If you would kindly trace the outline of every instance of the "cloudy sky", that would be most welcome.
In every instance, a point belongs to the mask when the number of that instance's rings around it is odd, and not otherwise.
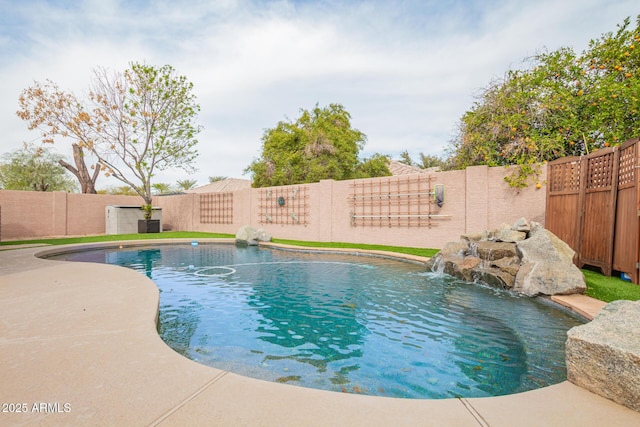
[[[503,76],[507,69],[520,67],[522,59],[544,49],[553,50],[565,45],[582,52],[590,40],[616,28],[625,18],[640,15],[638,0],[412,0],[404,1],[264,0],[167,0],[161,1],[115,0],[73,1],[0,0],[0,155],[21,147],[22,142],[37,139],[37,131],[30,132],[16,114],[19,93],[34,82],[49,79],[80,96],[89,85],[93,68],[100,67],[123,71],[132,60],[158,66],[169,64],[195,84],[194,91],[202,108],[198,121],[204,128],[199,137],[198,172],[190,177],[204,185],[212,175],[247,178],[242,172],[260,152],[263,131],[276,125],[278,121],[297,118],[301,110],[336,103],[342,104],[351,114],[353,126],[368,135],[364,156],[377,152],[397,157],[405,149],[416,158],[419,152],[440,156],[454,133],[460,116],[472,106],[475,94],[491,80]],[[179,169],[161,173],[156,181],[171,183],[187,177]],[[120,185],[117,181],[101,177],[97,188]],[[57,151],[70,157],[70,147],[58,143]]]

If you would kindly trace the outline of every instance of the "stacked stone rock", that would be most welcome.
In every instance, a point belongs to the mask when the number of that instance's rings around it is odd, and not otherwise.
[[[466,281],[475,281],[521,293],[529,296],[583,293],[586,288],[584,277],[580,270],[573,264],[574,251],[566,244],[537,222],[529,222],[526,218],[521,218],[512,225],[504,225],[497,229],[479,233],[462,235],[459,241],[448,243],[429,263],[430,269],[451,275]]]

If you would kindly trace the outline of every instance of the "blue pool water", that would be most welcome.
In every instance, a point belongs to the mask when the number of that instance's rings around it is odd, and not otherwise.
[[[437,398],[494,396],[526,391],[566,380],[564,348],[567,329],[583,323],[580,318],[539,301],[515,296],[508,292],[465,282],[426,271],[424,266],[390,259],[357,256],[294,252],[219,244],[202,244],[94,250],[63,255],[57,259],[110,263],[135,269],[151,278],[160,290],[159,334],[177,352],[200,363],[251,377],[308,387],[353,393],[410,398]]]

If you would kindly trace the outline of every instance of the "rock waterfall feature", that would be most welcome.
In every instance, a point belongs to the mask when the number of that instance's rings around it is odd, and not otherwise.
[[[573,263],[574,252],[569,246],[540,224],[521,218],[512,225],[504,225],[497,229],[479,233],[462,235],[459,241],[447,243],[444,248],[429,261],[429,265],[433,271],[439,271],[467,281],[475,281],[506,289],[529,296],[546,295],[562,295],[578,293],[584,293],[586,286],[583,274]]]

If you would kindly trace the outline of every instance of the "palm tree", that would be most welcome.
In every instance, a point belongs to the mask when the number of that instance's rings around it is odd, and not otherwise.
[[[189,179],[184,179],[182,180],[177,180],[176,183],[176,188],[180,190],[189,190],[195,187],[198,181]]]
[[[168,193],[171,191],[171,187],[169,184],[165,183],[156,183],[151,186],[154,190],[155,190],[156,194],[163,194]]]

